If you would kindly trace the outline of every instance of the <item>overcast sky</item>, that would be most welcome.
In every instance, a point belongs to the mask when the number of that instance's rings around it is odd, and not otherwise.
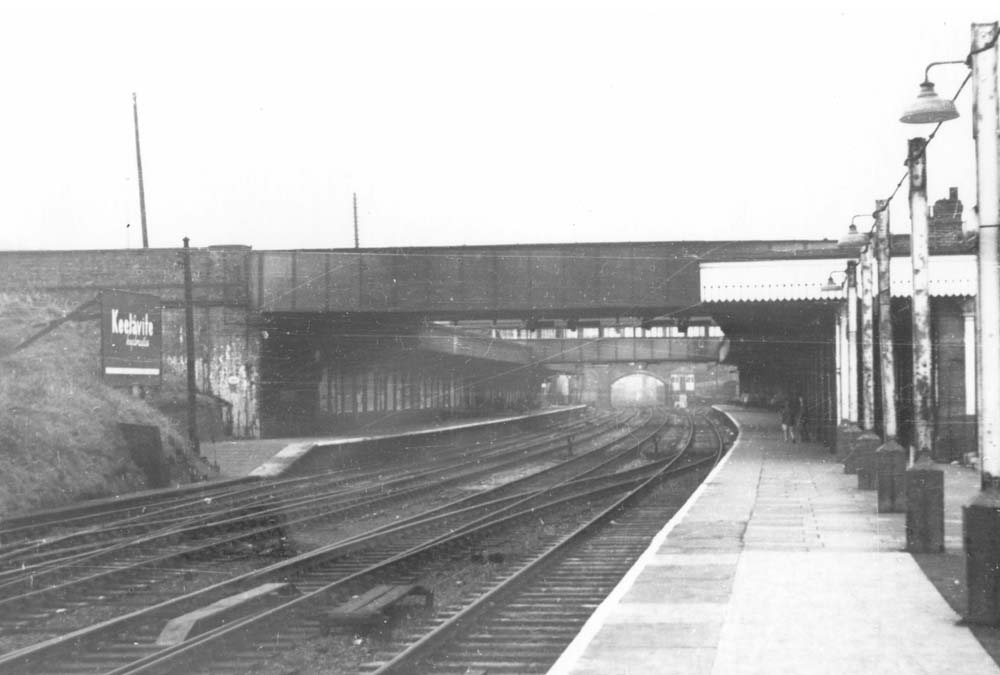
[[[853,214],[872,211],[875,199],[887,196],[903,173],[907,138],[930,130],[897,123],[931,60],[963,59],[969,50],[970,22],[1000,19],[997,0],[977,2],[821,3],[458,2],[256,3],[13,3],[0,0],[0,182],[0,249],[118,248],[141,245],[131,93],[137,91],[150,244],[176,247],[186,234],[195,246],[246,243],[258,249],[353,246],[351,195],[358,192],[361,246],[747,238],[837,238],[845,231]],[[969,86],[957,103],[964,116],[943,128],[927,155],[931,202],[956,185],[968,209],[975,202]],[[931,71],[940,94],[953,95],[967,69],[951,66]],[[895,230],[909,228],[905,185],[891,210]]]

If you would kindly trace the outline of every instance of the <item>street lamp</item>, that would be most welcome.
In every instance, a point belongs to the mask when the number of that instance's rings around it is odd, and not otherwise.
[[[847,278],[847,273],[843,270],[835,270],[829,273],[827,282],[821,287],[821,291],[826,292],[836,292],[838,293],[842,291]],[[835,281],[835,275],[842,278],[840,282]]]
[[[977,189],[980,223],[978,239],[977,340],[979,375],[977,390],[977,421],[981,462],[981,492],[963,512],[966,549],[968,598],[969,621],[993,624],[1000,624],[1000,598],[995,591],[1000,581],[1000,543],[994,534],[1000,527],[1000,269],[998,265],[998,227],[1000,223],[1000,149],[998,145],[999,121],[997,75],[997,39],[1000,27],[994,23],[972,25],[972,47],[968,63],[971,67],[974,91],[973,132],[976,147]],[[900,120],[909,123],[939,123],[957,117],[957,111],[951,112],[922,87],[921,96]]]
[[[915,457],[911,454],[911,464],[905,473],[907,551],[914,553],[936,553],[944,550],[944,472],[934,464],[932,456],[933,430],[933,375],[929,280],[929,243],[926,165],[926,139],[918,137],[909,140],[907,165],[910,187],[909,198],[911,229],[911,256],[913,287],[911,298],[912,336],[912,372],[913,418]],[[959,117],[953,102],[939,99],[928,76],[931,67],[948,64],[964,64],[964,61],[943,61],[930,63],[925,69],[925,78],[916,101],[907,108],[899,120],[911,124],[938,124]]]
[[[838,246],[843,247],[863,247],[868,241],[868,235],[860,232],[855,223],[856,218],[861,217],[872,217],[871,214],[857,214],[852,217],[848,232],[838,242]]]
[[[958,118],[959,114],[953,102],[947,99],[941,99],[935,92],[933,83],[929,80],[928,75],[931,68],[938,65],[966,64],[966,61],[943,61],[930,63],[925,69],[925,79],[920,85],[920,91],[916,99],[904,112],[900,118],[900,122],[912,124],[938,123]]]

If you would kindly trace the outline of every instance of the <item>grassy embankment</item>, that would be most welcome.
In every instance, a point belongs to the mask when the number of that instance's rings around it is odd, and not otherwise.
[[[145,477],[133,462],[117,424],[124,422],[159,426],[172,481],[184,484],[208,474],[208,467],[186,450],[185,440],[167,418],[146,401],[105,385],[100,378],[100,324],[96,319],[79,322],[67,322],[24,349],[11,353],[12,348],[50,321],[65,315],[74,305],[52,297],[0,294],[0,517],[39,508],[55,506],[87,498],[113,495],[145,488]],[[175,385],[165,377],[166,388]]]

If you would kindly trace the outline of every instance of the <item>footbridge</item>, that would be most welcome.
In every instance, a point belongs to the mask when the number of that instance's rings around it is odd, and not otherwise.
[[[867,240],[702,241],[267,251],[236,245],[191,249],[198,389],[226,403],[236,436],[271,436],[342,429],[388,415],[399,418],[459,415],[477,411],[528,408],[550,401],[611,405],[614,384],[633,376],[650,377],[662,402],[674,405],[692,397],[739,398],[772,404],[793,395],[806,399],[810,432],[834,444],[839,430],[863,422],[872,376],[864,355],[872,340],[872,283],[863,278],[861,261]],[[973,348],[975,276],[973,245],[962,236],[961,207],[955,194],[935,206],[930,264],[938,449],[948,458],[974,449]],[[164,367],[167,377],[181,377],[185,367],[182,252],[176,248],[127,250],[0,252],[0,291],[56,294],[71,301],[88,299],[104,288],[158,294],[164,305]],[[911,365],[908,238],[896,235],[892,242],[892,302],[896,366],[902,376]],[[896,377],[901,436],[905,442],[912,416],[907,376]],[[879,424],[880,407],[873,404],[873,424]]]

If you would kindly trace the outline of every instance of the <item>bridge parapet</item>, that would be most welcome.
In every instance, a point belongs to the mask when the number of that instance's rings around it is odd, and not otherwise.
[[[429,314],[439,318],[517,316],[533,313],[567,316],[579,315],[581,310],[599,308],[604,312],[625,311],[654,316],[670,308],[685,307],[698,303],[698,269],[696,252],[707,247],[706,243],[668,242],[652,244],[591,244],[329,251],[279,251],[253,252],[251,259],[251,307],[263,312],[352,312]]]

